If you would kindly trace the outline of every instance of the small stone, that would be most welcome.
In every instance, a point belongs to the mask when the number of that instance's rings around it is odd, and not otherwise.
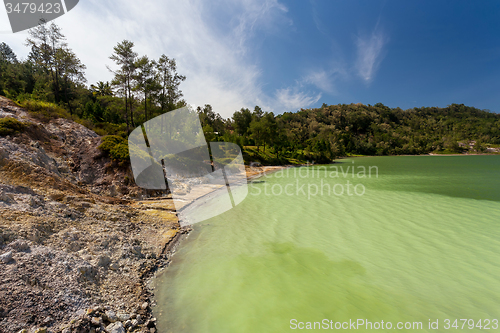
[[[92,315],[90,314],[94,313],[94,309],[90,308],[89,307],[86,311],[87,316],[88,315]]]
[[[128,314],[122,313],[118,313],[117,316],[118,320],[124,322],[125,322],[130,319],[130,315]]]
[[[17,333],[28,333],[28,330],[26,329],[22,329]]]
[[[150,328],[149,332],[150,330],[150,333],[155,333],[156,331],[156,329],[154,328]]]
[[[147,303],[149,302],[144,302],[145,303],[142,303],[141,307],[144,311],[145,310],[147,309],[149,304]]]
[[[10,251],[5,253],[1,255],[0,256],[0,261],[1,261],[6,264],[7,263],[11,261],[12,259],[12,251]]]
[[[111,263],[109,267],[111,270],[117,271],[119,268],[118,264],[116,263]]]
[[[127,328],[131,326],[132,324],[131,320],[127,320],[124,322],[124,326]]]
[[[108,255],[100,255],[98,259],[98,266],[105,267],[109,265],[111,260]]]
[[[44,328],[38,328],[36,331],[35,329],[35,333],[47,333],[47,328],[43,327]]]
[[[92,325],[96,326],[100,326],[103,322],[102,318],[100,317],[92,317],[91,321]]]
[[[139,323],[140,322],[136,319],[133,319],[131,322],[131,326],[129,327],[135,328]]]
[[[106,310],[108,311],[105,311],[105,315],[107,320],[112,323],[116,322],[118,319],[114,311],[110,310]]]
[[[151,319],[146,321],[145,326],[149,328],[155,327],[155,320],[153,320],[154,318]]]
[[[53,321],[52,317],[49,316],[45,318],[43,322],[43,324],[47,324],[46,325]]]
[[[14,196],[12,194],[8,193],[4,193],[4,192],[0,190],[0,201],[5,201],[3,202],[9,203],[14,202]]]
[[[140,255],[142,250],[142,247],[140,246],[133,246],[132,248],[131,246],[131,251],[133,254]]]
[[[106,327],[106,332],[111,333],[125,333],[125,330],[122,323],[120,322],[116,322],[111,324]]]

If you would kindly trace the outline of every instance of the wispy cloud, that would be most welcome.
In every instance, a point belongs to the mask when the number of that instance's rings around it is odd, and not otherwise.
[[[356,41],[357,51],[357,60],[355,66],[358,74],[365,82],[370,83],[373,79],[380,64],[383,58],[383,48],[389,39],[378,29],[378,23],[371,35],[367,37],[358,37]]]
[[[281,111],[295,111],[300,108],[304,108],[312,105],[319,101],[322,95],[321,93],[317,94],[316,96],[312,96],[303,92],[296,88],[286,88],[282,89],[278,89],[276,92],[276,102],[283,110]]]
[[[245,0],[238,3],[233,1],[229,1],[230,6],[233,6],[233,19],[231,20],[233,25],[232,30],[233,37],[238,44],[240,52],[246,52],[248,48],[247,41],[252,38],[257,30],[272,30],[275,26],[277,20],[291,24],[291,20],[280,14],[284,14],[288,12],[287,7],[275,0],[253,1],[255,0]]]
[[[272,31],[278,25],[290,25],[290,20],[286,18],[287,8],[276,0],[244,0],[240,2],[229,1],[218,3],[207,2],[199,0],[168,1],[148,0],[113,0],[108,1],[90,0],[81,2],[69,13],[56,20],[67,38],[69,45],[87,66],[86,72],[89,83],[93,83],[99,80],[111,80],[112,76],[104,66],[113,64],[109,57],[113,51],[113,46],[124,39],[134,40],[138,54],[147,54],[152,58],[157,58],[163,53],[170,57],[176,58],[179,72],[188,78],[181,85],[185,100],[190,104],[201,105],[208,103],[224,117],[229,117],[238,108],[259,105],[270,109],[275,106],[273,93],[264,93],[261,87],[262,71],[255,57],[251,55],[254,32],[259,30]],[[10,34],[1,36],[21,57],[25,57],[29,50],[23,45],[27,34]],[[221,29],[215,22],[228,21],[227,29]]]
[[[302,83],[306,85],[312,85],[321,91],[331,95],[338,95],[339,93],[338,88],[341,82],[345,82],[348,81],[351,75],[350,71],[349,66],[337,59],[340,57],[332,57],[330,64],[326,66],[322,69],[316,69],[310,70],[307,74],[303,76]]]
[[[329,74],[324,70],[320,70],[318,71],[314,71],[305,76],[304,81],[306,83],[311,84],[315,86],[321,90],[326,92],[333,93],[334,91],[333,84]]]

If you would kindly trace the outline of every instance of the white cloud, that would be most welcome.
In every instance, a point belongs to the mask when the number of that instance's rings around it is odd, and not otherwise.
[[[276,104],[281,106],[282,111],[295,111],[300,108],[304,108],[312,105],[319,101],[322,95],[321,92],[315,96],[311,96],[303,92],[300,92],[298,89],[286,88],[284,89],[278,89],[276,92]]]
[[[113,46],[125,39],[133,40],[137,52],[155,58],[164,53],[168,56],[176,58],[179,72],[188,78],[180,85],[187,103],[198,105],[209,104],[224,117],[229,117],[234,111],[244,107],[252,107],[258,105],[276,112],[279,107],[272,97],[265,94],[260,84],[262,73],[255,56],[251,54],[253,33],[258,29],[272,32],[280,24],[290,25],[290,20],[286,18],[287,8],[275,0],[245,0],[238,3],[230,1],[218,4],[197,0],[170,1],[148,0],[139,1],[131,0],[111,1],[89,0],[80,2],[72,11],[56,20],[66,37],[69,45],[87,67],[86,75],[90,84],[100,80],[106,81],[112,79],[112,74],[107,71],[106,65],[114,65],[109,58],[113,51]],[[25,57],[29,50],[23,44],[28,34],[2,34],[0,37],[15,50],[19,57]],[[225,18],[232,18],[228,30],[218,29],[214,22],[222,18],[213,16],[220,10]]]
[[[359,76],[368,83],[372,81],[383,58],[383,47],[388,41],[384,34],[376,27],[370,37],[358,37],[356,41],[357,51],[357,59],[355,67]]]
[[[318,71],[314,71],[305,76],[304,81],[306,83],[311,84],[323,91],[331,93],[334,92],[334,89],[332,81],[329,74],[324,70],[320,70]]]

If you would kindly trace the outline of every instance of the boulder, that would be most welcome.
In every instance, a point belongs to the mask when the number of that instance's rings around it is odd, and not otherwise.
[[[120,322],[116,322],[111,324],[106,327],[106,332],[111,333],[125,333],[125,330],[122,323]]]
[[[1,261],[6,264],[7,263],[11,261],[12,259],[12,251],[10,251],[5,253],[1,255],[0,256],[0,261]]]

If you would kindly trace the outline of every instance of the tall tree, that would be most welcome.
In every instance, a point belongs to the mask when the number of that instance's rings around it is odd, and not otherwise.
[[[59,49],[67,49],[67,44],[65,41],[65,37],[62,33],[60,28],[54,23],[49,24],[42,20],[39,25],[33,28],[28,31],[29,36],[26,41],[26,45],[31,47],[31,51],[28,58],[33,61],[45,71],[45,73],[49,74],[55,102],[58,103],[60,100],[59,91],[60,93],[60,73],[58,67],[58,63],[56,57]]]
[[[128,40],[123,40],[114,47],[114,52],[110,57],[119,67],[118,71],[113,71],[108,67],[109,70],[115,74],[112,84],[119,87],[119,91],[122,92],[125,100],[125,118],[127,125],[127,131],[129,131],[129,124],[135,127],[132,109],[132,83],[135,71],[136,71],[135,62],[137,58],[137,53],[133,51],[134,43]],[[129,123],[128,115],[130,111],[130,121]]]
[[[232,117],[234,124],[235,129],[238,135],[243,136],[247,136],[249,131],[251,120],[252,122],[252,116],[251,111],[247,108],[241,108],[241,110],[239,111],[234,112],[234,113]]]
[[[183,95],[181,90],[179,88],[180,83],[186,79],[186,77],[177,73],[177,67],[175,59],[169,59],[164,53],[159,59],[157,63],[157,68],[159,75],[159,79],[161,87],[160,99],[159,97],[162,113],[168,111],[174,108],[176,103],[178,102]]]
[[[159,90],[159,84],[157,78],[157,73],[155,69],[156,64],[154,60],[149,60],[148,56],[143,56],[137,60],[135,64],[136,72],[134,76],[135,82],[134,90],[142,92],[144,99],[144,108],[145,122],[148,121],[148,111],[147,104],[148,100],[155,91]]]
[[[16,56],[12,49],[4,42],[0,43],[0,61],[5,61],[11,63],[17,63],[18,61]]]
[[[69,49],[65,47],[57,49],[55,56],[56,71],[61,78],[62,88],[64,95],[64,99],[69,109],[71,114],[73,114],[74,109],[71,102],[74,98],[75,91],[78,86],[82,86],[86,81],[84,73],[86,67],[75,54]]]

